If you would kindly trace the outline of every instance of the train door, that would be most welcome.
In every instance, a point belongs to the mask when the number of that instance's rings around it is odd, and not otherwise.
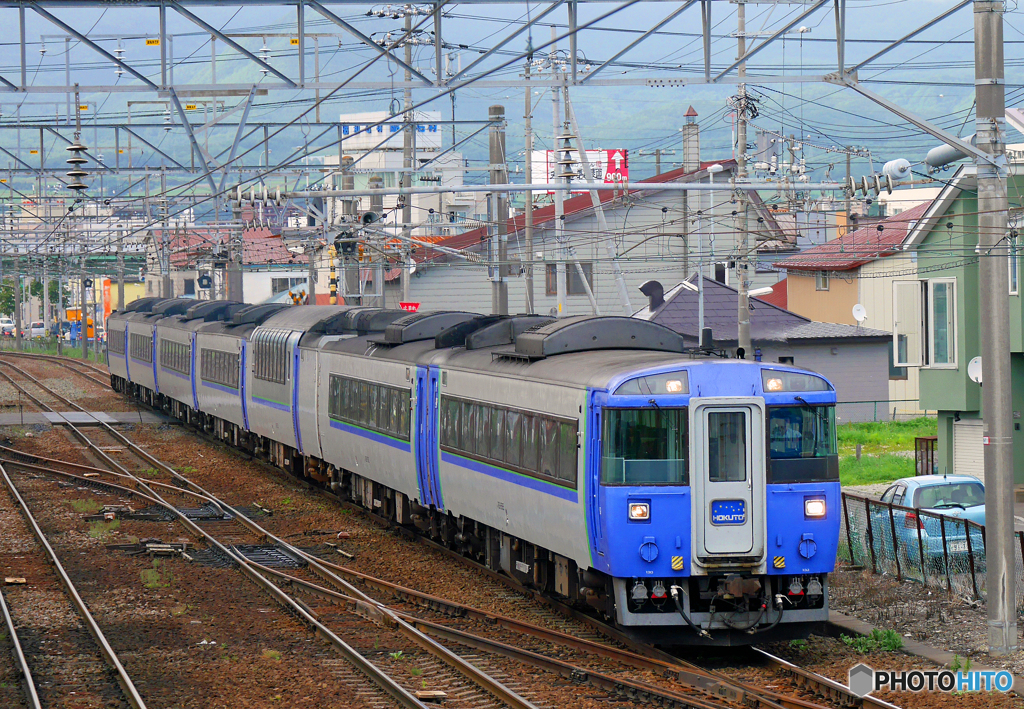
[[[415,398],[416,402],[415,415],[416,424],[415,431],[417,478],[420,500],[421,504],[429,505],[431,494],[429,484],[429,457],[430,453],[429,440],[430,402],[428,369],[424,367],[416,367]]]
[[[444,510],[443,493],[439,474],[440,466],[440,453],[438,432],[440,423],[439,406],[440,370],[432,366],[429,370],[428,389],[428,399],[426,409],[428,416],[426,425],[428,436],[426,443],[427,449],[427,466],[429,483],[431,491],[433,503],[438,510]]]
[[[691,399],[691,440],[694,448],[692,458],[695,463],[691,476],[694,498],[695,555],[699,558],[727,557],[760,560],[764,553],[764,514],[765,486],[763,405],[760,400]]]

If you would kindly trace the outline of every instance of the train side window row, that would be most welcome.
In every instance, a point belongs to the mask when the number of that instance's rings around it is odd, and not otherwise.
[[[240,359],[239,354],[210,349],[202,348],[200,352],[200,373],[203,380],[235,389],[239,389],[239,379]]]
[[[132,358],[146,362],[152,362],[152,337],[134,333],[130,335],[130,355]]]
[[[120,330],[115,330],[108,333],[108,340],[107,345],[109,351],[121,355],[125,354],[125,332]]]
[[[515,471],[575,488],[577,484],[578,447],[577,440],[578,423],[518,410],[443,396],[441,400],[441,445],[444,449]]]
[[[288,337],[292,333],[288,330],[268,329],[260,329],[254,333],[252,338],[253,358],[253,376],[257,379],[283,384],[288,381],[289,373],[289,361],[287,343]]]
[[[329,380],[328,414],[332,418],[405,440],[410,440],[411,396],[410,390],[331,374]]]
[[[165,339],[160,342],[160,364],[164,367],[181,373],[187,375],[191,374],[191,348],[190,344],[171,341]]]

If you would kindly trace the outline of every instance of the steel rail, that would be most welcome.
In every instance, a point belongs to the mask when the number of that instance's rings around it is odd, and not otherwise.
[[[130,705],[135,709],[146,709],[146,705],[104,634],[81,597],[38,524],[4,467],[0,464],[0,474],[5,485],[18,504],[35,537],[46,553],[49,561],[54,568],[69,598],[77,610],[107,663],[115,672],[117,681]]]
[[[30,709],[42,709],[30,668],[21,645],[14,622],[1,590],[0,593],[0,607],[13,647],[13,652],[17,666],[17,670],[21,676]]]
[[[327,641],[401,706],[407,709],[427,709],[424,704],[366,658],[350,646],[317,619],[304,607],[267,580],[252,567],[253,563],[232,548],[226,546],[158,495],[150,496],[136,489],[105,481],[99,481],[60,471],[8,459],[7,463],[49,474],[69,478],[81,483],[101,485],[123,494],[132,495],[172,512],[183,525],[196,537],[204,540],[230,559],[235,567],[288,610],[293,613],[319,636]],[[0,472],[6,473],[0,463]],[[117,474],[95,469],[108,474]]]
[[[13,350],[0,350],[0,354],[2,354],[31,359],[42,359],[59,362],[63,364],[74,365],[79,365],[97,374],[104,375],[110,373],[93,364],[91,360],[85,360],[64,355],[59,355]]]
[[[105,387],[109,387],[109,381],[102,380],[96,378],[89,372],[79,369],[72,365],[73,359],[69,363],[68,358],[30,353],[21,353],[10,351],[0,351],[0,357],[25,357],[33,359],[56,362],[70,371],[83,377],[91,382]]]
[[[847,705],[859,700],[862,707],[870,707],[876,709],[900,709],[895,705],[869,695],[859,698],[848,687],[823,676],[800,667],[754,646],[753,650],[761,657],[776,668],[794,675],[802,681],[812,685],[822,695]]]
[[[406,637],[469,679],[514,708],[523,709],[537,709],[534,705],[477,668],[413,627],[396,617],[394,621]],[[142,459],[170,475],[174,479],[200,493],[222,512],[228,509],[234,518],[256,536],[279,545],[294,554],[300,555],[315,568],[318,560],[271,534],[247,517],[174,470],[168,465],[150,454],[105,422],[99,422],[100,427]],[[136,481],[139,485],[148,490],[147,483],[136,478],[131,472],[115,461],[72,424],[66,423],[71,432],[109,465]],[[10,367],[51,395],[84,412],[83,407],[58,394],[30,374],[9,362],[0,360],[0,364]],[[340,579],[335,579],[352,592],[362,595],[358,590]],[[314,618],[303,611],[310,621],[320,626],[324,632],[330,632]],[[333,576],[329,570],[322,567],[315,570],[322,575]],[[248,563],[242,556],[232,551],[231,556]],[[185,520],[184,516],[175,509],[175,514]],[[409,695],[420,706],[419,700]],[[359,658],[364,657],[352,650]],[[373,602],[368,596],[364,599]]]

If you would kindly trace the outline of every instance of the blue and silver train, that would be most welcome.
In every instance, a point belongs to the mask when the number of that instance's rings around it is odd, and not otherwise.
[[[596,610],[639,639],[666,644],[741,644],[773,638],[801,636],[822,628],[828,616],[828,579],[835,562],[841,514],[833,388],[824,377],[795,367],[688,354],[681,335],[646,320],[617,317],[484,316],[462,312],[408,312],[368,307],[257,305],[220,301],[141,299],[108,318],[108,359],[113,387],[392,520],[417,530],[537,590]]]

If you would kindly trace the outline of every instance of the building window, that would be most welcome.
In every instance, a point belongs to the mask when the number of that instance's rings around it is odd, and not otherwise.
[[[795,362],[793,356],[781,356],[777,359],[779,363],[785,365],[794,366]]]
[[[924,366],[939,368],[957,368],[956,280],[948,278],[921,280],[893,281],[893,346],[894,358],[893,367]]]
[[[574,262],[567,262],[565,266],[566,270],[567,296],[586,296],[586,289]],[[549,262],[546,266],[546,296],[557,296],[557,264]],[[592,262],[579,262],[586,280],[593,292],[594,288]]]
[[[189,279],[184,279],[183,295],[190,296],[195,296],[195,279],[187,278]]]
[[[1013,231],[1007,238],[1009,250],[1008,266],[1009,268],[1009,293],[1016,296],[1019,292],[1019,270],[1018,235]]]
[[[888,344],[889,364],[889,380],[908,380],[908,372],[906,367],[897,367],[895,364],[895,357],[894,344],[891,340]]]
[[[956,282],[948,279],[936,279],[928,282],[928,328],[928,361],[931,366],[955,366],[955,350],[956,344],[954,314],[955,310],[954,288]]]
[[[816,291],[829,291],[829,273],[826,271],[820,271],[816,273]]]
[[[276,295],[280,293],[289,291],[295,286],[305,283],[306,279],[299,277],[276,277],[272,279],[271,285],[272,295]]]

